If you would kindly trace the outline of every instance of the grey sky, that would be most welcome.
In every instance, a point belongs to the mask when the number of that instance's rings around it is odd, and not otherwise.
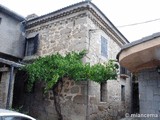
[[[129,41],[133,41],[152,34],[156,32],[160,32],[160,20],[156,20],[156,21],[127,27],[117,27],[119,26],[136,23],[143,22],[160,18],[159,12],[160,10],[159,4],[160,6],[160,1],[158,0],[92,0],[93,3],[102,11],[121,32]],[[38,15],[41,15],[49,13],[69,5],[79,2],[84,1],[84,0],[33,0],[0,0],[0,4],[1,4],[16,12],[21,15],[25,17],[30,14],[34,13]]]

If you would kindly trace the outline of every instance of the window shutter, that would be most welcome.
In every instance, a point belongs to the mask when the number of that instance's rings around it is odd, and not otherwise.
[[[107,50],[108,49],[107,46],[107,39],[105,39],[102,35],[101,37],[101,55],[105,57],[108,57]]]
[[[25,47],[26,45],[26,50],[25,54],[26,56],[30,56],[36,54],[38,46],[38,33],[36,36],[28,39],[26,39],[26,43]]]
[[[37,51],[38,47],[38,33],[34,38],[34,48],[33,53],[34,55]]]

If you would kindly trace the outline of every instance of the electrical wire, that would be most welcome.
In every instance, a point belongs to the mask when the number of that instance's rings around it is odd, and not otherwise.
[[[127,27],[139,25],[148,23],[158,21],[160,20],[160,18],[155,19],[142,22],[135,23],[129,24],[118,26],[116,27],[118,28]]]

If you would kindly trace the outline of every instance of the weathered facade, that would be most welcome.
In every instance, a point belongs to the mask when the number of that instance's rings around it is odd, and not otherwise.
[[[50,55],[58,52],[64,55],[69,52],[74,51],[80,51],[85,49],[88,52],[86,56],[83,60],[85,62],[89,62],[92,64],[105,62],[110,59],[116,59],[116,55],[124,44],[129,43],[126,39],[115,27],[109,20],[95,5],[90,2],[80,2],[82,3],[75,4],[59,10],[39,17],[32,15],[33,19],[31,18],[27,18],[26,23],[26,27],[25,31],[26,39],[25,56],[23,60],[25,62],[32,60],[40,56]],[[129,74],[128,76],[126,72],[124,75],[120,74],[122,71],[119,74],[118,80],[108,80],[106,84],[100,85],[97,83],[86,81],[76,82],[67,78],[63,78],[63,88],[60,84],[57,89],[57,92],[60,93],[60,97],[55,98],[54,92],[50,91],[46,94],[43,94],[43,90],[44,86],[43,83],[36,83],[34,89],[32,93],[25,93],[24,89],[25,87],[25,80],[22,74],[17,74],[16,77],[14,95],[14,102],[17,105],[22,106],[33,116],[41,120],[49,120],[58,119],[58,113],[60,113],[64,120],[101,120],[117,120],[123,117],[126,112],[130,112],[131,106],[131,79]],[[59,99],[59,103],[55,103],[55,99]],[[59,108],[55,107],[58,105]]]
[[[23,34],[22,27],[23,29],[22,21],[25,19],[12,11],[1,5],[0,6],[0,107],[3,108],[8,108],[12,103],[13,89],[15,72],[17,67],[22,66],[17,62],[22,59],[24,55],[23,53],[24,49],[24,44],[25,40]]]

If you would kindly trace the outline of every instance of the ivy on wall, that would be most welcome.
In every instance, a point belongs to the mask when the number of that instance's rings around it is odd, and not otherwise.
[[[84,63],[82,62],[82,58],[86,55],[86,51],[84,50],[80,52],[71,52],[67,54],[64,56],[60,55],[59,53],[43,57],[40,57],[33,62],[34,63],[28,64],[21,69],[26,70],[29,76],[28,84],[28,88],[29,92],[32,88],[34,82],[39,81],[45,81],[46,85],[46,91],[52,88],[58,81],[64,77],[68,77],[76,81],[91,80],[100,83],[102,83],[110,79],[116,79],[118,66],[115,62],[114,60],[110,60],[106,63],[102,64],[99,63],[91,66],[89,63]]]

